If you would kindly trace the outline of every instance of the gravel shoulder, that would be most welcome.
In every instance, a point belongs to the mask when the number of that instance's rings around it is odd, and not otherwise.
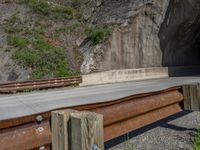
[[[189,112],[184,115],[173,120],[160,123],[155,127],[143,133],[136,136],[135,136],[129,140],[111,148],[108,150],[192,150],[193,148],[193,142],[195,137],[197,133],[197,130],[200,125],[200,112]],[[146,130],[145,127],[144,130]]]

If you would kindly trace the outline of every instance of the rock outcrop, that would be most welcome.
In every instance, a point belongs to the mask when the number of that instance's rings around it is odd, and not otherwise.
[[[22,14],[25,16],[27,11],[28,10],[19,5],[14,4],[16,3],[11,3],[7,5],[5,5],[1,4],[4,2],[0,2],[0,76],[0,82],[12,81],[19,80],[25,80],[29,79],[30,70],[28,70],[19,65],[17,62],[12,59],[12,55],[13,51],[11,51],[9,46],[7,42],[7,35],[4,30],[3,28],[3,24],[8,17],[11,16],[17,12]]]
[[[165,17],[165,14],[169,4],[169,0],[148,0],[144,1],[140,0],[133,1],[129,0],[123,2],[119,1],[107,0],[109,1],[105,1],[97,13],[92,16],[91,22],[99,24],[100,23],[115,24],[112,36],[110,38],[104,45],[99,45],[89,52],[90,57],[88,57],[88,51],[85,57],[81,70],[84,73],[88,73],[92,71],[103,71],[112,69],[133,68],[157,67],[162,65],[162,52],[160,48],[160,41],[158,37],[159,30],[162,23]]]

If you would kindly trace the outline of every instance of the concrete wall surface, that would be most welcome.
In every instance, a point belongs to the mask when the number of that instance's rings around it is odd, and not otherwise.
[[[93,85],[100,84],[113,83],[129,81],[140,80],[148,79],[161,78],[168,77],[168,68],[166,67],[154,67],[152,68],[146,68],[130,69],[114,70],[102,72],[90,74],[84,75],[82,75],[82,80],[83,80],[82,84],[79,85],[81,86]]]

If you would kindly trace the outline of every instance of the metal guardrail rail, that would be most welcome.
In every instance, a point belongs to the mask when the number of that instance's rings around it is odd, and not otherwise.
[[[108,141],[112,139],[144,126],[169,116],[178,112],[182,111],[182,110],[179,104],[183,99],[183,95],[179,91],[180,87],[177,87],[162,91],[131,96],[116,100],[112,101],[72,107],[63,109],[87,110],[95,112],[104,115],[104,141]],[[13,149],[17,150],[28,149],[34,149],[42,147],[45,149],[50,149],[51,141],[51,126],[50,122],[51,116],[51,110],[40,114],[35,114],[9,120],[4,120],[0,121],[0,150],[5,150]]]
[[[51,88],[62,87],[66,86],[75,85],[82,83],[82,77],[80,76],[76,76],[78,77],[68,77],[56,78],[44,80],[32,80],[26,81],[12,82],[0,84],[0,93],[14,93],[19,91],[32,90],[42,89]]]

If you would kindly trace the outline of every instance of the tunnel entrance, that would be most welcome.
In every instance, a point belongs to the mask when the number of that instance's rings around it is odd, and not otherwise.
[[[200,0],[171,0],[170,5],[169,5],[165,19],[161,27],[159,34],[161,49],[163,54],[162,61],[162,65],[169,67],[169,75],[172,76],[196,75],[200,75]]]

